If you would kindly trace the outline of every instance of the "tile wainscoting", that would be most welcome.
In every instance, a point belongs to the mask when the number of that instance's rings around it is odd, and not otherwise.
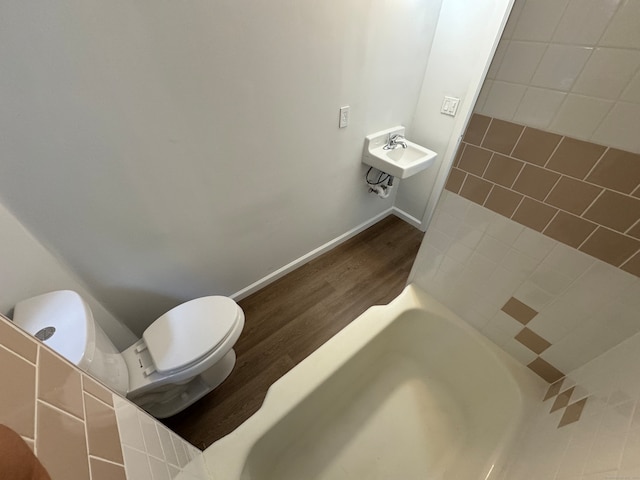
[[[640,278],[634,275],[556,240],[450,191],[445,190],[441,198],[418,254],[410,279],[429,292],[498,345],[550,382],[586,363],[639,331],[638,312],[640,308]]]
[[[536,231],[640,277],[640,155],[595,144],[480,115],[474,114],[469,124],[446,185],[447,189]]]
[[[640,334],[636,334],[596,359],[575,370],[560,382],[552,386],[516,442],[515,451],[508,466],[497,478],[506,479],[602,480],[607,479],[640,479],[640,377],[637,373],[637,366],[640,362]],[[577,416],[580,421],[573,421]]]
[[[127,400],[113,393],[40,343],[17,328],[7,319],[0,315],[0,384],[4,393],[0,397],[0,422],[20,434],[46,468],[53,480],[172,480],[205,480],[209,478],[200,450],[185,441]]]

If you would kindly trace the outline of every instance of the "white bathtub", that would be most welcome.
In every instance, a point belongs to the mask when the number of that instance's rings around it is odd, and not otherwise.
[[[266,480],[347,479],[424,480],[428,479],[479,480],[495,478],[508,452],[508,447],[533,401],[540,398],[545,384],[531,372],[503,352],[430,296],[410,285],[389,305],[372,307],[270,387],[262,408],[233,432],[205,450],[204,457],[215,480]]]

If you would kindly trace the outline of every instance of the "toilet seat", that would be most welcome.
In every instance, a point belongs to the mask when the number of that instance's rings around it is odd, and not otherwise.
[[[158,373],[169,374],[189,367],[206,357],[220,345],[231,333],[243,316],[242,312],[238,305],[230,298],[221,296],[208,296],[189,301],[174,308],[160,317],[143,332],[143,339],[156,369]]]

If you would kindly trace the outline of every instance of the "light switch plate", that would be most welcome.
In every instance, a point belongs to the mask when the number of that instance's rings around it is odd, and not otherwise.
[[[348,126],[349,116],[350,107],[349,106],[345,106],[340,108],[339,117],[339,128],[345,128]]]
[[[452,116],[456,115],[460,99],[455,97],[445,96],[442,105],[441,109],[441,113],[447,115]]]

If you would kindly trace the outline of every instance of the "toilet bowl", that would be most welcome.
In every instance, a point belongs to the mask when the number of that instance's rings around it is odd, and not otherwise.
[[[179,305],[155,320],[143,333],[142,338],[120,353],[94,319],[91,310],[84,300],[75,291],[65,290],[47,293],[21,301],[15,306],[13,319],[14,323],[39,339],[73,363],[158,418],[165,418],[181,411],[221,384],[231,372],[235,364],[235,353],[232,347],[238,339],[244,325],[244,313],[237,303],[228,297],[218,296],[201,297]]]

